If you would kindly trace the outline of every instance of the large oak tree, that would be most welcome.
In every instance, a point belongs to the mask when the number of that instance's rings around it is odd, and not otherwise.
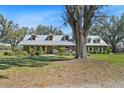
[[[22,41],[24,37],[27,33],[28,29],[27,27],[23,27],[19,28],[18,26],[14,28],[11,28],[11,31],[5,36],[4,41],[5,41],[11,45],[13,51],[15,48],[16,46],[17,48],[17,46],[20,42],[21,41]]]
[[[4,37],[10,32],[12,25],[13,27],[13,22],[12,21],[8,21],[5,17],[4,19],[4,16],[0,14],[0,39],[4,39],[2,38]]]
[[[96,34],[100,35],[105,42],[110,45],[111,45],[112,51],[114,53],[118,52],[117,51],[117,49],[116,51],[118,43],[122,41],[124,38],[124,14],[120,17],[112,16],[108,17],[110,16],[104,16],[99,19],[99,22],[98,20],[94,28],[94,29],[96,32]]]
[[[71,27],[73,32],[73,33],[76,45],[76,53],[75,58],[81,58],[86,59],[87,56],[86,45],[87,32],[88,32],[92,25],[92,22],[95,16],[96,13],[97,15],[96,11],[102,6],[86,5],[67,5],[66,8],[64,19],[67,24],[68,22]]]

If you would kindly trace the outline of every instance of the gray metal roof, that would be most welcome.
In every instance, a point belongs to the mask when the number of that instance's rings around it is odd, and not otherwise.
[[[66,41],[62,41],[62,38],[65,36],[61,35],[53,35],[53,39],[51,40],[46,40],[46,38],[50,35],[36,35],[36,39],[34,40],[30,40],[31,36],[32,35],[26,35],[23,40],[18,44],[23,45],[37,45],[52,46],[75,46],[75,43],[74,42],[65,40]],[[91,38],[91,41],[95,40],[93,39],[98,39],[99,38],[100,39],[100,43],[96,43],[90,42],[92,43],[87,43],[87,46],[110,46],[104,42],[99,36],[89,36],[86,38]],[[70,35],[69,37],[70,41],[72,38]]]
[[[24,45],[38,45],[51,46],[74,46],[76,45],[72,42],[64,41],[27,41],[29,42],[25,41],[23,41],[19,44]]]

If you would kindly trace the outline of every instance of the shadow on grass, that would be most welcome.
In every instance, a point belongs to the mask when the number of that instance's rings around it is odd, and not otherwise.
[[[5,58],[0,59],[0,69],[6,69],[12,67],[41,67],[46,66],[50,63],[49,62],[61,61],[65,60],[69,60],[70,59],[65,57],[59,56],[27,56],[23,57],[19,56],[21,57],[14,57],[16,58],[11,57]]]
[[[0,79],[8,79],[8,77],[3,75],[0,75]]]

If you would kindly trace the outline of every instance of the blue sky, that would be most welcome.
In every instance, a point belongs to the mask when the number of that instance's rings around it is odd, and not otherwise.
[[[55,5],[51,6],[43,5],[39,6],[35,5],[36,6],[29,5],[31,6],[7,6],[1,5],[0,8],[0,14],[3,14],[8,20],[12,20],[16,23],[17,23],[21,26],[35,27],[39,24],[48,25],[58,26],[59,27],[61,26],[63,27],[61,28],[65,33],[70,34],[71,32],[71,31],[70,27],[68,27],[62,26],[63,24],[64,22],[61,16],[63,12],[64,8],[63,6],[56,6],[58,5],[54,6]],[[114,15],[119,16],[123,13],[124,13],[124,6],[109,6],[103,9],[103,10],[110,15]]]

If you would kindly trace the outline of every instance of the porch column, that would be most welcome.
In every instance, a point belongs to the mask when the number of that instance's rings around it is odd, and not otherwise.
[[[32,47],[29,45],[28,50],[29,53],[31,51],[29,49]]]
[[[100,52],[100,48],[98,46],[98,52]]]
[[[92,47],[92,52],[94,52],[94,47]]]
[[[88,46],[87,49],[88,47],[88,52],[90,52],[90,48]]]
[[[41,46],[39,46],[39,49],[41,53]]]
[[[47,53],[47,46],[45,46],[45,53]]]
[[[34,46],[34,50],[37,51],[36,46]]]
[[[101,51],[103,52],[103,47],[101,47]]]

